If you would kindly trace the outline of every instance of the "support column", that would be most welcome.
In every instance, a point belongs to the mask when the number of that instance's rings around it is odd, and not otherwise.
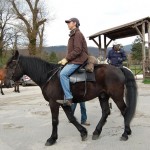
[[[98,49],[99,47],[99,55],[102,55],[102,51],[101,40],[101,36],[98,36],[99,44]]]
[[[147,26],[148,30],[148,60],[150,60],[150,23],[149,21]]]
[[[143,65],[143,79],[145,79],[145,71],[146,63],[146,59],[145,46],[145,22],[143,22],[142,27],[142,38],[143,36],[142,43],[142,51]]]
[[[106,42],[106,36],[104,34],[104,57],[106,60],[106,53],[107,49]]]

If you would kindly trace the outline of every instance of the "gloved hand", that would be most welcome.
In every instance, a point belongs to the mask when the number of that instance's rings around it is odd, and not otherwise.
[[[111,60],[109,59],[107,59],[107,63],[110,64],[111,64]]]
[[[62,60],[57,63],[60,64],[64,65],[68,62],[66,58],[63,58]]]

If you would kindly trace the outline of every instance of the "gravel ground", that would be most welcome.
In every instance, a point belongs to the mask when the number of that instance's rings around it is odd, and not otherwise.
[[[82,143],[79,133],[73,125],[69,123],[62,109],[60,107],[59,124],[58,133],[59,137],[56,144],[52,146],[48,147],[45,146],[45,141],[50,137],[51,133],[51,115],[50,110],[48,104],[44,99],[38,86],[34,86],[20,87],[21,93],[14,93],[12,88],[10,89],[4,89],[5,96],[0,95],[0,150],[60,150],[67,150],[65,149],[74,150],[101,150],[142,150],[150,150],[149,146],[150,132],[150,85],[144,85],[141,80],[137,80],[139,94],[136,114],[131,124],[131,128],[133,132],[128,141],[120,141],[120,137],[123,132],[123,118],[115,104],[112,101],[112,106],[111,115],[109,116],[101,134],[98,140],[92,141],[92,134],[99,120],[101,115],[101,111],[98,100],[94,99],[86,103],[87,110],[88,120],[91,124],[90,126],[86,127],[88,131],[88,139]],[[75,115],[80,122],[80,110],[79,105],[76,109]]]

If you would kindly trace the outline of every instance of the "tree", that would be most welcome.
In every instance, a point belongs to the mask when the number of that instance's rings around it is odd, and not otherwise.
[[[17,16],[17,18],[21,20],[25,25],[27,36],[27,37],[29,41],[28,48],[30,56],[31,55],[36,55],[37,51],[37,37],[38,35],[43,36],[44,25],[47,19],[45,17],[44,13],[45,13],[43,8],[40,2],[39,1],[41,0],[24,0],[26,3],[23,4],[26,5],[25,9],[21,9],[21,3],[19,6],[19,2],[18,0],[16,4],[16,0],[11,0],[12,6],[13,4],[14,11]],[[41,44],[40,47],[42,47]],[[40,38],[42,39],[41,36]]]
[[[2,55],[4,50],[8,49],[8,48],[11,44],[11,40],[13,36],[12,32],[13,28],[11,24],[12,20],[13,18],[14,20],[14,16],[11,12],[11,4],[7,1],[9,0],[1,0],[0,3],[0,57],[2,61]]]
[[[134,42],[133,41],[131,52],[132,50],[131,54],[131,58],[134,60],[142,61],[142,42],[140,38],[138,37],[137,37]]]
[[[55,52],[51,52],[49,56],[49,62],[56,63],[58,62],[58,58]]]
[[[12,12],[12,6],[10,2],[8,1],[10,0],[1,0],[0,3],[0,67],[1,67],[6,63],[7,59],[7,53],[8,53],[10,52],[6,51],[12,47],[12,43],[14,35],[13,30],[14,32],[12,23],[13,22],[15,18],[13,17],[15,17],[13,13]]]

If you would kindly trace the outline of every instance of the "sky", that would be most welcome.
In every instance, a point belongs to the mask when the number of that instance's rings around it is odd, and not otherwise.
[[[80,29],[81,31],[84,35],[86,39],[88,47],[89,46],[93,46],[97,47],[95,43],[91,40],[88,39],[89,36],[100,31],[115,27],[121,25],[137,20],[143,18],[150,16],[150,0],[138,0],[140,1],[134,0],[48,0],[47,3],[47,7],[49,11],[50,14],[55,15],[55,19],[53,21],[49,21],[46,26],[45,31],[46,42],[46,46],[67,45],[69,32],[70,32],[65,21],[66,20],[71,18],[74,17],[78,18],[80,22]],[[131,38],[126,38],[117,40],[115,41],[124,45],[131,44],[132,44],[136,37],[129,37]],[[113,42],[109,45],[112,46]]]

